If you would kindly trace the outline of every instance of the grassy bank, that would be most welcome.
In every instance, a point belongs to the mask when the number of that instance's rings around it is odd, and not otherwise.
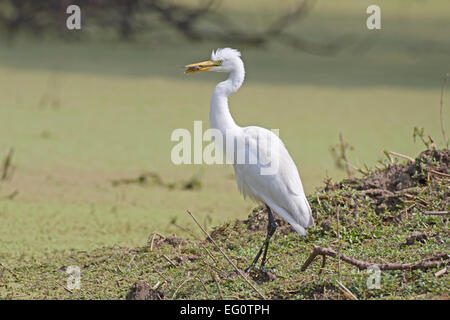
[[[250,299],[263,297],[269,299],[349,299],[353,297],[361,299],[448,299],[449,286],[448,273],[441,272],[448,260],[449,239],[448,234],[449,187],[448,180],[450,155],[448,151],[425,151],[415,161],[402,164],[385,162],[383,168],[368,172],[362,179],[352,178],[336,183],[331,180],[315,194],[309,196],[316,225],[309,230],[306,237],[301,237],[292,230],[289,225],[278,219],[279,226],[270,246],[266,271],[252,271],[244,280],[223,255],[220,249],[240,269],[244,269],[250,262],[265,237],[267,216],[263,209],[257,207],[246,220],[234,220],[213,229],[211,236],[214,243],[204,237],[192,236],[188,238],[151,233],[146,244],[138,247],[109,246],[90,251],[74,251],[32,259],[25,257],[2,271],[0,295],[5,298],[78,299],[124,299],[135,282],[139,292],[138,297],[146,299]],[[324,266],[319,258],[303,271],[302,267],[315,246],[336,250],[343,258],[329,257]],[[379,288],[367,287],[370,272],[345,261],[347,257],[371,264],[377,264],[380,269]],[[69,266],[78,266],[81,271],[80,289],[71,289],[67,281],[69,276],[66,272]],[[407,267],[402,270],[385,270],[389,264],[419,263],[435,263],[430,267]],[[447,215],[434,212],[446,211]],[[128,297],[136,297],[135,292]]]

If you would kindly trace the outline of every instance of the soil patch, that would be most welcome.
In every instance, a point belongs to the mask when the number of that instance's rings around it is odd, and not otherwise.
[[[132,286],[130,291],[126,296],[126,300],[160,300],[164,298],[164,293],[158,290],[154,290],[150,285],[146,283],[141,281],[136,281]]]

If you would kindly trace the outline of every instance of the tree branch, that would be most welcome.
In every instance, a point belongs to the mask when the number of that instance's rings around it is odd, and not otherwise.
[[[402,264],[396,263],[385,263],[381,264],[373,263],[355,259],[346,255],[340,254],[340,259],[348,263],[357,267],[361,270],[366,269],[372,266],[376,266],[381,270],[412,270],[419,269],[423,270],[440,266],[446,264],[445,260],[448,260],[449,256],[447,253],[440,253],[430,258],[419,261],[418,262]],[[301,268],[301,271],[305,271],[308,267],[318,255],[329,256],[335,258],[338,254],[337,252],[330,248],[315,246],[309,257],[306,261]]]

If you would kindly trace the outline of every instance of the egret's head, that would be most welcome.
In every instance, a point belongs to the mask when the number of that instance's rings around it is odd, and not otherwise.
[[[241,58],[240,59],[241,54],[239,51],[231,48],[222,48],[212,52],[210,60],[197,63],[191,64],[185,66],[186,70],[185,71],[186,74],[204,71],[229,72],[233,71],[237,67],[243,64]]]

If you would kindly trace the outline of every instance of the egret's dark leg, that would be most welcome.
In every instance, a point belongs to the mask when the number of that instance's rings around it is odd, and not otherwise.
[[[261,268],[263,268],[265,263],[268,248],[270,240],[275,231],[277,226],[272,213],[271,209],[266,205],[266,206],[268,213],[268,220],[267,235],[265,240],[262,246],[251,264],[245,271],[247,273],[254,268],[264,250],[264,253],[263,258],[261,264]]]
[[[268,211],[268,215],[269,221],[268,220],[267,238],[265,242],[265,247],[263,257],[261,263],[261,269],[264,267],[266,259],[268,249],[271,237],[275,233],[277,226],[277,225],[274,219],[271,209],[268,207],[267,206]]]

